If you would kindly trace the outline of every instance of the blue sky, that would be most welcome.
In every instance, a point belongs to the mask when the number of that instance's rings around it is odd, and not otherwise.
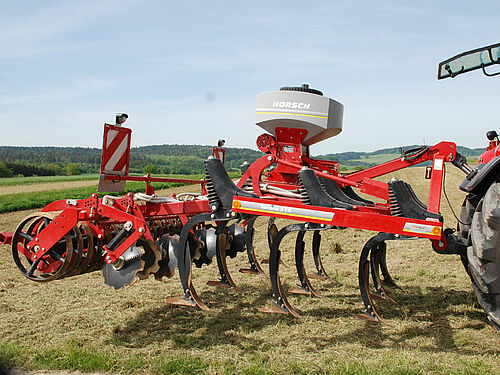
[[[255,139],[263,131],[254,124],[255,96],[258,92],[274,90],[280,87],[307,83],[345,105],[344,126],[342,134],[311,147],[314,154],[348,151],[366,151],[411,144],[433,144],[446,139],[474,148],[486,145],[485,132],[498,127],[499,78],[488,78],[477,72],[437,82],[437,66],[440,61],[467,50],[499,42],[500,3],[460,1],[216,1],[93,1],[0,1],[0,145],[44,145],[101,147],[102,123],[114,121],[114,112],[124,111],[130,115],[127,125],[133,129],[133,146],[168,143],[189,144],[212,144],[225,137],[227,146],[256,148]]]

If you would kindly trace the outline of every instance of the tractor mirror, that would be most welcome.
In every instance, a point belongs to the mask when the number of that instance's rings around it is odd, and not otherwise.
[[[497,135],[498,136],[496,131],[494,130],[490,131],[489,130],[486,134],[487,138],[491,141],[495,140],[496,137],[497,139]]]

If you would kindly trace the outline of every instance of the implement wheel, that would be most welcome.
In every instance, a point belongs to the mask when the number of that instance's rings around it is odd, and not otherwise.
[[[500,330],[500,183],[494,183],[490,187],[485,195],[479,203],[474,213],[471,224],[470,231],[471,246],[468,247],[467,254],[469,269],[472,280],[473,289],[480,304],[485,310],[489,319],[494,327]]]

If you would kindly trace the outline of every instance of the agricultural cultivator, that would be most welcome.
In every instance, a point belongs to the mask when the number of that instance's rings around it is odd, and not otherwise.
[[[476,167],[471,169],[453,142],[446,142],[406,150],[399,158],[367,169],[347,174],[340,173],[338,162],[314,159],[308,153],[311,145],[339,134],[342,129],[343,105],[306,85],[258,94],[255,123],[267,132],[258,137],[257,146],[264,154],[253,163],[242,165],[242,176],[235,184],[224,168],[225,152],[222,141],[204,163],[205,178],[201,180],[183,180],[147,176],[141,177],[128,175],[131,130],[122,126],[128,116],[119,114],[115,125],[105,124],[99,191],[122,191],[127,180],[145,181],[145,193],[129,194],[121,197],[93,194],[89,199],[56,201],[24,219],[13,233],[0,234],[4,243],[11,243],[14,262],[29,280],[44,282],[101,270],[105,284],[120,289],[141,279],[172,277],[177,267],[182,287],[181,297],[168,299],[167,303],[208,309],[197,293],[192,278],[193,265],[202,267],[216,260],[220,278],[209,285],[238,289],[228,269],[225,259],[245,252],[250,264],[239,272],[251,274],[265,274],[253,248],[254,222],[259,217],[268,217],[269,271],[273,303],[260,309],[264,312],[300,315],[289,303],[279,276],[283,237],[296,233],[295,260],[299,286],[287,292],[320,297],[310,280],[331,280],[321,261],[320,250],[323,231],[347,228],[364,229],[379,232],[366,242],[360,254],[358,276],[364,310],[358,317],[374,321],[382,320],[375,306],[376,301],[382,299],[392,301],[386,288],[397,286],[387,268],[386,242],[427,237],[436,253],[458,255],[471,278],[474,291],[493,325],[500,328],[500,157],[500,142],[495,131],[488,132],[489,145]],[[447,164],[461,169],[465,176],[461,189],[467,193],[456,228],[445,228],[440,210],[441,194]],[[496,45],[457,56],[440,65],[439,78],[453,77],[464,72],[492,65],[500,49]],[[425,178],[430,181],[428,203],[420,202],[409,183],[392,178],[387,184],[374,178],[426,162],[430,164],[426,169]],[[150,184],[156,181],[200,184],[200,192],[159,197]],[[305,235],[312,231],[312,253],[316,270],[308,275],[304,267]],[[294,222],[279,229],[275,222],[276,218],[290,219]]]

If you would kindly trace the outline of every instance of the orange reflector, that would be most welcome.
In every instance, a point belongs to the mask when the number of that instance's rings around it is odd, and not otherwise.
[[[441,235],[441,228],[436,226],[432,228],[432,234],[435,235]]]
[[[237,209],[241,207],[241,202],[238,200],[234,200],[232,204],[232,207]]]

